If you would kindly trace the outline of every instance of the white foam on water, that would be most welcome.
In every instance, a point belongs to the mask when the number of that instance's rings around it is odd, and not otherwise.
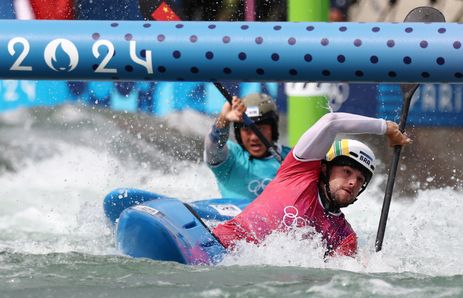
[[[100,152],[88,147],[71,145],[63,142],[54,145],[59,153],[40,161],[31,161],[16,172],[9,172],[0,176],[0,196],[3,200],[0,212],[0,237],[2,243],[0,249],[9,249],[20,252],[41,254],[42,253],[74,251],[99,254],[116,253],[111,228],[107,225],[102,206],[104,196],[112,190],[119,187],[138,188],[188,200],[192,200],[204,197],[219,197],[213,176],[205,165],[199,165],[187,162],[177,164],[173,174],[168,175],[128,162],[123,164],[107,152]]]
[[[415,199],[395,198],[391,205],[382,251],[378,253],[374,253],[374,246],[382,204],[382,200],[365,200],[363,208],[359,209],[352,208],[347,216],[358,233],[361,247],[361,256],[368,272],[413,272],[431,275],[454,275],[463,273],[463,261],[460,256],[463,246],[463,239],[459,236],[463,222],[463,218],[455,212],[463,207],[463,201],[459,192],[448,188],[420,191]]]
[[[184,201],[192,201],[200,199],[215,198],[219,198],[220,194],[213,175],[212,173],[205,164],[199,164],[188,162],[182,162],[177,166],[175,171],[173,174],[153,173],[146,179],[147,190],[173,197],[178,198]]]
[[[10,234],[14,233],[18,235],[16,241],[18,245],[10,249],[34,253],[41,253],[69,251],[79,251],[79,240],[99,239],[103,235],[108,234],[102,211],[101,200],[107,190],[116,185],[116,179],[122,183],[129,179],[123,179],[131,176],[120,175],[121,165],[106,153],[101,153],[85,147],[75,147],[64,143],[55,145],[60,148],[61,153],[50,158],[37,162],[31,162],[15,173],[7,173],[0,176],[1,194],[3,206],[0,212],[0,230]],[[86,224],[81,222],[83,217],[94,219],[91,230],[85,235]],[[40,248],[40,241],[32,245],[26,240],[40,237],[44,244]],[[59,239],[55,246],[47,242]],[[89,246],[82,241],[81,246]]]
[[[232,265],[237,264],[246,265],[269,264],[279,266],[298,266],[314,268],[328,268],[370,273],[391,272],[395,273],[410,272],[434,276],[446,276],[463,274],[463,260],[461,256],[463,245],[463,238],[459,236],[463,224],[463,218],[458,215],[455,210],[461,210],[463,202],[459,193],[451,189],[446,189],[420,191],[415,199],[395,197],[390,209],[387,227],[382,249],[380,253],[375,252],[375,242],[382,205],[383,194],[378,191],[364,193],[359,201],[345,210],[346,217],[357,233],[359,238],[359,253],[355,258],[347,257],[341,257],[331,258],[324,262],[323,257],[324,248],[321,239],[314,239],[310,241],[297,239],[292,236],[281,234],[272,235],[266,239],[261,247],[257,247],[251,244],[240,243],[240,251],[226,258],[223,265]]]

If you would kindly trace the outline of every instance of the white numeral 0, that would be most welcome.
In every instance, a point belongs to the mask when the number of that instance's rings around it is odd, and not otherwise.
[[[95,72],[100,73],[117,73],[117,69],[111,68],[105,68],[113,56],[114,54],[114,47],[112,43],[110,41],[106,40],[97,40],[92,47],[92,51],[95,58],[99,58],[100,54],[98,49],[102,46],[105,46],[108,50],[108,52],[104,58],[101,64],[96,68]]]
[[[152,59],[152,54],[151,50],[146,50],[145,53],[146,61],[143,60],[137,57],[136,50],[136,41],[131,40],[130,43],[130,58],[136,63],[146,68],[148,74],[153,74]]]
[[[32,71],[32,66],[24,66],[20,64],[23,62],[30,50],[30,46],[28,41],[25,38],[21,37],[16,37],[12,39],[11,39],[8,44],[8,49],[9,53],[11,56],[15,55],[16,51],[15,51],[14,47],[16,43],[22,44],[23,48],[23,50],[12,66],[11,65],[10,70],[17,71]]]

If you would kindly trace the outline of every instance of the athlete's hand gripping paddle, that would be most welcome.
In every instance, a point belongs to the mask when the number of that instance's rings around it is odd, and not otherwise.
[[[163,0],[159,5],[159,1],[149,0],[139,0],[140,10],[144,18],[152,20],[163,21],[179,21],[181,20],[169,6]],[[279,162],[281,163],[282,159],[281,155],[277,152],[275,148],[270,142],[262,133],[253,121],[243,112],[243,120],[244,124],[250,128],[264,145],[272,156]],[[228,91],[222,84],[218,82],[213,82],[215,86],[230,104],[232,104],[232,95]]]
[[[395,179],[399,161],[402,146],[399,145],[394,147],[393,159],[392,160],[387,182],[385,194],[375,245],[376,252],[381,251],[389,211]],[[439,10],[431,7],[418,7],[409,12],[404,21],[405,22],[445,22],[445,18]],[[402,112],[399,125],[400,132],[404,132],[408,115],[411,99],[415,92],[419,86],[419,84],[402,84],[400,85],[403,96],[403,101]]]
[[[256,125],[246,114],[247,113],[243,113],[243,120],[244,124],[252,130],[263,144],[265,145],[267,149],[274,158],[280,163],[282,162],[282,158],[279,153],[275,150],[275,148],[269,141],[262,133]],[[232,104],[232,95],[227,91],[223,85],[218,82],[213,83],[230,104]]]

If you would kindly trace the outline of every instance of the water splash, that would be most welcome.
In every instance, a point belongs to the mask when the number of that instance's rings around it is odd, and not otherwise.
[[[119,254],[115,249],[112,231],[106,224],[102,208],[102,198],[111,190],[118,187],[134,187],[157,192],[188,201],[219,196],[213,175],[204,164],[189,160],[169,162],[170,171],[143,166],[144,161],[134,158],[121,158],[113,149],[111,142],[106,142],[110,137],[122,133],[106,118],[93,117],[91,122],[73,109],[64,109],[63,113],[74,115],[67,127],[51,130],[46,124],[38,131],[35,118],[24,116],[28,120],[27,129],[32,134],[25,145],[33,144],[44,152],[39,158],[23,158],[20,164],[15,164],[15,171],[8,171],[0,174],[0,195],[2,202],[0,213],[0,250],[34,255],[75,252],[99,256]],[[427,276],[447,276],[463,274],[463,261],[460,256],[463,246],[463,239],[460,235],[463,219],[454,212],[463,208],[463,202],[459,192],[449,188],[419,191],[413,199],[394,193],[383,248],[380,253],[374,253],[374,245],[384,193],[382,187],[386,179],[385,175],[377,175],[367,190],[354,205],[345,210],[346,217],[359,236],[359,252],[356,258],[337,258],[323,261],[324,246],[320,239],[302,240],[299,234],[290,235],[274,234],[260,247],[244,243],[240,245],[240,251],[227,257],[221,266],[266,266],[335,269],[371,274],[382,273],[392,274],[407,272]],[[14,134],[5,133],[21,122],[8,122],[10,127],[0,126],[0,134],[10,143],[21,144]],[[142,150],[148,150],[151,145],[135,135],[134,139]],[[158,151],[157,158],[167,160],[171,159],[165,151]],[[378,289],[387,290],[388,285],[369,280]],[[94,143],[97,138],[103,138],[102,143]],[[308,291],[316,292],[324,290],[312,288]],[[61,118],[55,115],[55,123]],[[130,141],[124,146],[133,146]],[[337,284],[343,282],[332,280]]]

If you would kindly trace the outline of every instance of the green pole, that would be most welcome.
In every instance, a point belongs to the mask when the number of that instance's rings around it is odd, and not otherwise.
[[[318,85],[317,83],[286,83],[286,93],[288,97],[288,141],[290,146],[294,146],[302,134],[322,116],[329,111],[327,95],[327,84]],[[288,20],[292,22],[305,22],[328,21],[329,7],[329,0],[288,0]]]

